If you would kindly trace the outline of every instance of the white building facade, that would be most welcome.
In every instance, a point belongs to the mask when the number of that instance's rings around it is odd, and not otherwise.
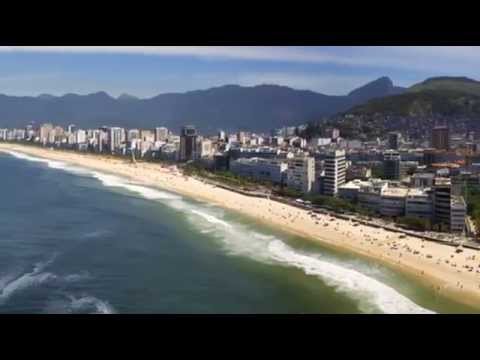
[[[325,195],[332,196],[337,196],[338,188],[345,183],[346,177],[346,169],[345,150],[335,150],[329,152],[326,157],[324,161],[324,165],[325,175],[323,179],[323,191]]]

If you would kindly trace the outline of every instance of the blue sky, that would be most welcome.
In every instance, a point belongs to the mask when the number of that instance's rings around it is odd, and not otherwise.
[[[261,84],[276,84],[289,86],[298,89],[307,89],[331,95],[342,95],[357,87],[382,76],[389,76],[396,85],[409,86],[428,77],[445,75],[470,77],[480,80],[480,47],[256,47],[63,47],[0,47],[0,94],[25,96],[46,93],[57,95],[68,93],[85,94],[103,90],[114,96],[127,93],[144,98],[167,92],[181,92],[229,84],[249,86]]]

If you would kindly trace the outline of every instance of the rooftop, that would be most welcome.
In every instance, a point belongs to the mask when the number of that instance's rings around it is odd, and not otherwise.
[[[408,192],[408,197],[428,197],[429,195],[426,189],[412,188],[410,188]]]
[[[452,207],[461,208],[465,208],[466,206],[466,204],[464,198],[461,196],[451,196],[451,205]]]
[[[459,164],[455,163],[435,163],[431,164],[431,167],[438,168],[459,168],[460,166]]]
[[[332,150],[327,153],[327,157],[328,156],[332,157],[345,156],[345,150]]]
[[[437,176],[434,180],[434,184],[437,185],[451,185],[451,181],[450,178],[438,177]]]
[[[435,178],[435,174],[433,173],[416,173],[411,176],[415,179],[419,178],[424,179],[431,179]]]
[[[383,190],[382,195],[382,196],[395,197],[406,197],[409,191],[409,189],[407,188],[387,188]]]
[[[382,179],[372,178],[374,179],[365,180],[355,179],[340,186],[339,188],[344,189],[350,189],[373,188],[381,188],[385,186],[388,186],[388,181]]]

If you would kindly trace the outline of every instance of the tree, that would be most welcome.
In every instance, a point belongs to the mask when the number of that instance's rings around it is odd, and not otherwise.
[[[424,231],[428,230],[432,227],[429,220],[416,217],[406,216],[408,217],[401,217],[397,219],[397,222],[413,230]]]
[[[378,178],[382,179],[384,176],[384,170],[382,165],[377,165],[373,167],[372,168],[372,178]]]

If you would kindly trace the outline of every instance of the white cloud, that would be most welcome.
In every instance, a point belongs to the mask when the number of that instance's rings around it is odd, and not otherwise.
[[[167,92],[181,92],[196,89],[201,89],[228,84],[236,84],[250,86],[268,83],[289,86],[298,89],[307,89],[330,95],[342,95],[382,75],[392,75],[395,84],[407,86],[431,76],[450,75],[467,76],[480,79],[480,47],[455,46],[403,46],[381,47],[376,46],[336,47],[300,47],[190,46],[173,46],[141,47],[127,46],[49,47],[31,46],[29,47],[0,47],[0,53],[58,53],[87,54],[124,54],[154,56],[173,56],[192,57],[204,60],[252,60],[272,63],[280,61],[301,64],[335,64],[344,66],[343,70],[327,72],[324,68],[314,69],[310,66],[301,67],[295,66],[296,71],[277,63],[265,72],[260,72],[257,67],[251,71],[244,67],[236,72],[230,71],[193,72],[186,69],[185,73],[160,74],[153,75],[148,84],[140,78],[124,79],[120,77],[103,82],[96,78],[91,78],[70,73],[58,74],[0,74],[0,92],[12,94],[31,94],[33,86],[41,92],[60,94],[67,92],[86,93],[101,90],[105,90],[115,95],[125,92],[147,97]]]
[[[329,54],[324,54],[296,47],[273,47],[251,46],[4,46],[0,48],[0,52],[27,52],[46,53],[113,54],[128,54],[147,55],[170,56],[189,56],[207,58],[213,59],[218,58],[252,60],[284,61],[303,62],[326,62],[333,61],[336,56]]]
[[[213,59],[227,59],[306,63],[333,64],[351,66],[379,67],[426,71],[433,71],[447,73],[461,73],[465,70],[476,73],[476,65],[480,60],[480,47],[454,46],[404,46],[380,47],[376,46],[334,47],[290,47],[246,46],[58,46],[14,46],[10,47],[0,47],[0,52],[72,53],[85,54],[129,54],[159,56],[186,56],[212,60]]]
[[[124,54],[154,56],[178,56],[199,58],[205,60],[250,60],[274,62],[308,63],[313,64],[333,64],[351,67],[361,67],[381,70],[386,74],[393,69],[415,72],[422,72],[425,76],[444,75],[462,75],[479,78],[480,47],[454,46],[403,46],[381,47],[376,46],[336,47],[296,47],[240,46],[74,46],[63,46],[59,47],[51,46],[14,46],[12,47],[0,47],[0,52],[9,53],[66,53],[89,54]],[[290,77],[286,83],[290,84],[294,83],[301,87],[319,90],[324,88],[320,83],[308,86],[316,80],[296,75],[295,80]],[[337,93],[341,91],[336,82],[332,80],[334,88],[330,93]],[[360,82],[353,79],[348,83],[356,83]],[[328,80],[323,75],[323,84]],[[271,75],[265,75],[268,80]]]

